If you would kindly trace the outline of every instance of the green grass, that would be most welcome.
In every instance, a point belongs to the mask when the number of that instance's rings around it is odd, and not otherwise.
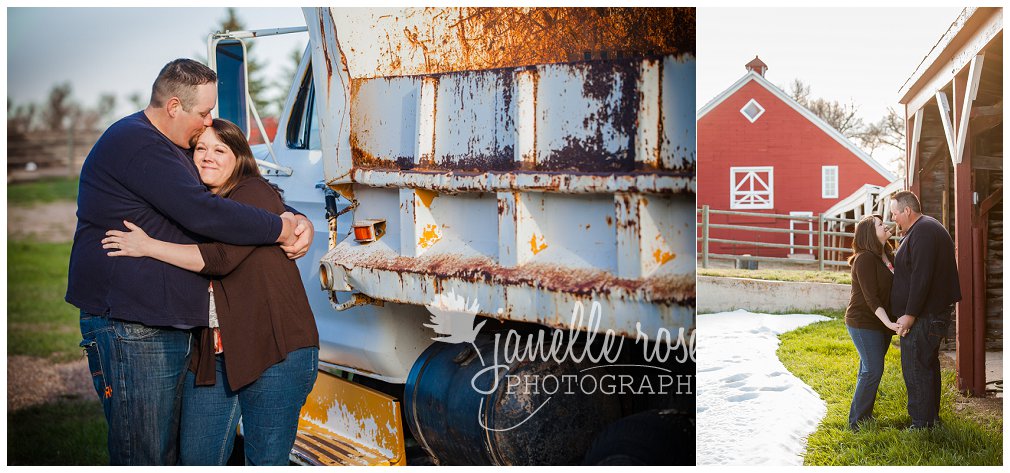
[[[62,200],[76,201],[78,190],[78,179],[74,177],[65,177],[61,178],[49,178],[31,182],[11,184],[7,186],[8,205],[29,205],[39,203],[47,203]]]
[[[64,301],[71,243],[38,243],[22,241],[7,241],[8,266],[7,337],[9,355],[26,355],[48,358],[55,362],[64,362],[80,358],[79,311]]]
[[[101,404],[96,401],[64,401],[26,408],[7,414],[8,465],[108,465],[107,440],[107,428]]]
[[[701,276],[732,277],[797,282],[814,282],[844,284],[851,284],[851,274],[847,271],[820,271],[773,269],[746,270],[738,269],[698,268],[697,273]]]
[[[893,344],[885,359],[885,373],[879,389],[874,411],[876,420],[864,425],[858,433],[847,429],[848,411],[855,386],[858,355],[851,341],[839,312],[828,312],[833,320],[812,324],[782,335],[778,356],[791,372],[813,388],[827,404],[827,413],[815,432],[809,436],[804,464],[809,465],[1002,465],[1002,419],[998,414],[980,415],[967,412],[955,413],[954,402],[958,396],[954,388],[954,372],[943,370],[943,391],[941,403],[941,426],[929,431],[907,432],[902,430],[910,424],[905,405],[907,397],[900,366],[900,352]]]

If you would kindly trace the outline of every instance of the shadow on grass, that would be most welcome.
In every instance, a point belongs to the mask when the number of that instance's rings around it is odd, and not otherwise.
[[[858,433],[847,429],[847,416],[855,386],[859,359],[841,318],[810,325],[782,335],[778,356],[790,371],[814,389],[827,404],[827,414],[813,434],[808,439],[804,464],[809,465],[1001,465],[1003,444],[1002,434],[1003,422],[999,415],[982,416],[956,412],[953,406],[959,395],[954,388],[954,373],[948,369],[943,371],[941,409],[941,425],[931,430],[909,431],[905,429],[910,423],[906,409],[907,395],[900,368],[900,350],[892,345],[885,359],[885,372],[879,388],[874,410],[875,420],[863,424]]]
[[[26,408],[7,414],[8,465],[108,465],[107,440],[107,428],[101,405],[97,400],[89,401],[63,401]]]

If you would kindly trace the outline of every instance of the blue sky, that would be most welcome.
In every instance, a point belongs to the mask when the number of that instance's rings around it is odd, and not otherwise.
[[[137,90],[147,101],[151,84],[163,65],[174,58],[206,56],[206,37],[226,17],[225,8],[7,8],[7,96],[17,104],[44,101],[54,84],[68,81],[72,84],[74,99],[86,106],[94,106],[101,93],[115,93],[118,102],[117,115],[124,115],[134,110],[126,97]],[[258,39],[253,53],[267,61],[267,78],[280,81],[280,72],[289,64],[288,53],[297,45],[305,46],[308,34],[298,34]],[[296,26],[305,26],[301,8],[262,8],[240,7],[236,10],[248,29]]]

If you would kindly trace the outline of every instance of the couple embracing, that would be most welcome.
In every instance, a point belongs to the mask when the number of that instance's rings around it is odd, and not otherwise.
[[[284,204],[280,194],[261,177],[242,129],[210,115],[217,103],[216,72],[191,59],[178,59],[166,65],[155,80],[149,106],[112,124],[93,147],[81,169],[77,226],[71,255],[66,300],[81,309],[82,347],[86,352],[93,381],[107,420],[110,463],[114,465],[222,465],[230,457],[240,416],[245,436],[245,461],[252,465],[285,465],[296,434],[299,413],[316,378],[319,340],[315,323],[295,262],[310,247],[314,230],[307,218]]]
[[[938,425],[941,389],[939,347],[947,332],[953,304],[961,299],[953,241],[944,226],[934,218],[923,215],[918,198],[911,191],[900,191],[892,197],[889,209],[893,220],[904,232],[896,253],[892,253],[889,244],[891,233],[880,215],[867,216],[857,223],[853,243],[854,254],[849,260],[852,277],[851,297],[845,315],[845,323],[860,357],[859,371],[848,420],[851,430],[859,430],[861,422],[872,418],[873,406],[884,369],[884,359],[894,334],[900,335],[901,365],[908,396],[907,408],[912,429],[931,428]]]

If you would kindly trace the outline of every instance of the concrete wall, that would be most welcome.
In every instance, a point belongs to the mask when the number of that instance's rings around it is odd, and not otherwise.
[[[845,310],[850,297],[851,285],[822,283],[772,281],[740,278],[698,276],[697,291],[697,313],[711,313],[743,309],[760,312],[780,312],[825,309]]]

